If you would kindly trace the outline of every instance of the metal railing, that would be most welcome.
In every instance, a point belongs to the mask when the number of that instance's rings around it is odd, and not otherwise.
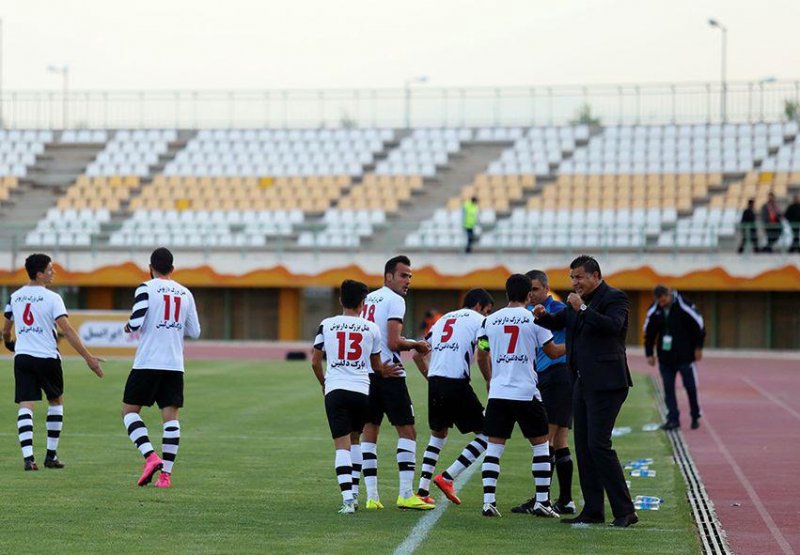
[[[253,90],[81,91],[3,90],[0,99],[1,125],[6,128],[207,128],[375,126],[380,127],[433,126],[494,126],[564,124],[574,120],[582,106],[590,105],[592,115],[605,124],[717,122],[721,120],[720,102],[723,91],[720,83],[666,83],[662,84],[641,84],[492,87],[442,87],[422,86],[388,89]],[[783,118],[785,101],[800,102],[800,80],[765,81],[728,82],[725,95],[728,121],[773,121]]]

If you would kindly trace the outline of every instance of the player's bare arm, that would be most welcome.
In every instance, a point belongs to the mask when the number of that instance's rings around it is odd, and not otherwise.
[[[402,336],[402,322],[395,320],[390,320],[387,324],[387,345],[390,350],[396,352],[409,351],[413,350],[424,354],[430,351],[430,344],[426,341],[421,341],[409,340]]]
[[[486,382],[488,391],[488,389],[491,379],[492,372],[491,367],[491,361],[490,352],[482,349],[477,350],[477,363],[480,370]]]
[[[395,364],[388,362],[384,364],[381,360],[380,353],[375,353],[370,356],[370,362],[373,371],[385,378],[400,377],[402,376],[402,369]]]
[[[324,394],[324,382],[323,359],[323,354],[322,350],[313,347],[312,352],[312,357],[311,366],[314,373],[317,379],[322,387]]]
[[[413,359],[417,367],[423,376],[427,377],[429,369],[431,355],[430,352],[423,354],[419,352],[415,351],[413,355]]]
[[[5,319],[4,324],[2,335],[5,346],[9,351],[14,352],[15,350],[15,343],[16,342],[12,341],[11,331],[13,327],[13,321]]]
[[[85,347],[69,321],[67,316],[62,316],[55,321],[62,333],[69,343],[84,359],[89,367],[98,377],[102,378],[104,374],[101,365],[104,359],[93,356]]]
[[[547,342],[542,348],[542,349],[547,356],[553,359],[558,358],[566,354],[565,344],[557,344],[552,341]]]

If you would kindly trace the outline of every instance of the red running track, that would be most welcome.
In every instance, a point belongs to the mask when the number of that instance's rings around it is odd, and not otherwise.
[[[797,469],[800,464],[800,353],[789,355],[746,353],[739,354],[729,353],[714,355],[709,353],[698,365],[699,395],[702,414],[700,430],[690,430],[688,403],[678,377],[677,389],[684,437],[734,553],[752,555],[793,554],[800,551],[800,486]],[[636,369],[651,369],[640,354],[629,354],[630,365]]]

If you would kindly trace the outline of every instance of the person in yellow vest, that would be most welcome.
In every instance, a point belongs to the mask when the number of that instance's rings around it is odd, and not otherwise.
[[[473,197],[466,201],[463,206],[463,226],[467,235],[467,242],[465,250],[466,254],[472,252],[472,245],[475,241],[475,228],[478,222],[478,217],[479,211],[477,203],[477,197]]]

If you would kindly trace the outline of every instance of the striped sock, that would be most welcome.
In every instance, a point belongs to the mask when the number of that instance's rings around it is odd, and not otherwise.
[[[49,406],[46,419],[47,439],[47,450],[46,454],[47,458],[52,459],[57,458],[57,450],[63,425],[63,405],[57,405],[53,406]]]
[[[448,480],[453,481],[481,455],[487,448],[488,438],[483,434],[477,434],[474,440],[467,445],[454,463],[443,473],[443,477]]]
[[[398,438],[396,456],[399,474],[399,496],[405,498],[410,498],[413,494],[413,483],[415,471],[415,462],[416,444],[415,440],[404,438]]]
[[[351,444],[350,453],[352,465],[352,490],[354,499],[357,499],[359,492],[360,478],[362,467],[362,461],[363,461],[361,448],[360,444]]]
[[[26,460],[34,460],[33,449],[33,413],[31,409],[24,408],[20,408],[18,412],[18,417],[17,422],[20,446],[21,446],[23,458]]]
[[[367,490],[368,499],[379,501],[377,475],[378,470],[377,447],[376,443],[362,442],[361,447],[363,458],[363,472],[364,480]]]
[[[337,449],[335,455],[335,470],[344,503],[353,502],[352,481],[352,464],[350,450],[344,449]]]
[[[425,451],[423,457],[418,490],[418,495],[426,498],[430,492],[430,484],[441,450],[446,443],[447,438],[439,438],[431,436]]]
[[[499,462],[505,447],[501,444],[488,443],[485,457],[482,466],[482,477],[484,496],[484,504],[496,504],[496,484],[499,477],[500,470],[500,466]]]
[[[139,450],[142,455],[146,458],[155,451],[149,439],[147,428],[138,413],[126,413],[123,418],[124,425],[130,438]]]
[[[163,466],[162,471],[171,475],[174,463],[178,452],[180,439],[180,425],[178,420],[171,420],[163,424],[162,452]]]
[[[536,497],[536,501],[549,506],[549,494],[551,478],[551,468],[549,446],[547,442],[542,443],[532,446],[533,455],[532,466],[532,472],[535,484]]]

